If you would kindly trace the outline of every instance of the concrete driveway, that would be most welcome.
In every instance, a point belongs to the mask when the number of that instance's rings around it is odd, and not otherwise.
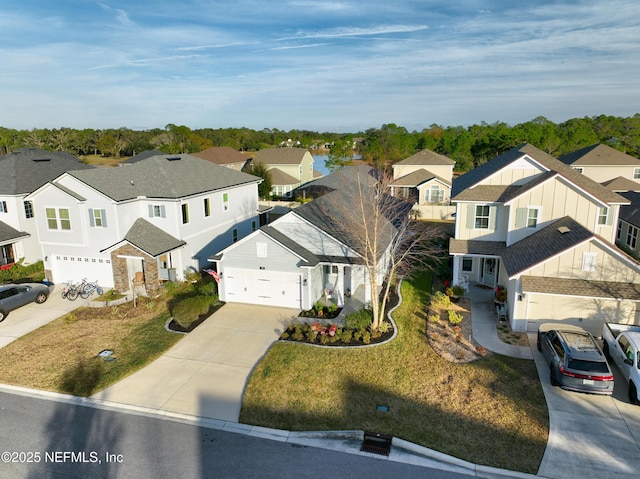
[[[297,316],[300,310],[295,309],[228,303],[154,362],[114,385],[96,394],[92,398],[106,401],[234,422],[238,422],[243,395],[247,380],[256,364],[289,323],[292,317]]]
[[[3,347],[20,337],[56,319],[81,306],[87,305],[91,300],[91,298],[84,300],[79,296],[75,301],[70,301],[61,297],[61,293],[63,285],[54,285],[47,301],[42,304],[31,303],[22,307],[12,311],[7,315],[6,319],[0,322],[0,347]]]
[[[576,478],[597,477],[601,479],[637,477],[640,466],[640,406],[631,405],[628,401],[627,390],[624,380],[618,370],[612,367],[616,379],[613,397],[591,395],[566,391],[558,387],[551,386],[549,376],[549,368],[542,355],[535,346],[535,335],[530,335],[534,357],[549,410],[550,422],[549,440],[538,472],[539,476],[553,478]]]

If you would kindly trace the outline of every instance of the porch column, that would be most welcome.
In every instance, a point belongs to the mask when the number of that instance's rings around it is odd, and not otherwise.
[[[457,285],[458,279],[461,275],[460,274],[461,268],[460,264],[461,260],[461,256],[457,255],[454,255],[453,258],[452,279],[452,283]]]

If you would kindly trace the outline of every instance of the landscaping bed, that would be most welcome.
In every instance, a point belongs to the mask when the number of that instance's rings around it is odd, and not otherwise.
[[[240,417],[242,423],[293,431],[316,430],[366,430],[391,435],[478,464],[535,474],[545,451],[549,424],[546,404],[534,362],[492,354],[467,363],[457,363],[444,359],[431,347],[427,338],[427,317],[431,284],[427,276],[402,285],[403,303],[392,313],[399,332],[394,340],[373,348],[313,348],[287,341],[276,342],[254,370],[246,387]]]

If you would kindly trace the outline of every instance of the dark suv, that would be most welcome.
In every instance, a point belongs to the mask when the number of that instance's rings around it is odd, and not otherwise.
[[[612,395],[614,387],[614,376],[601,349],[591,334],[580,327],[569,325],[553,323],[545,323],[539,326],[537,338],[537,349],[542,352],[550,368],[550,378],[551,384],[568,390],[595,394]]]

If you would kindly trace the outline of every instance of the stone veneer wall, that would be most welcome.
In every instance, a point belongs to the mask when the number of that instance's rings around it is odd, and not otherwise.
[[[128,243],[111,252],[111,257],[114,280],[114,289],[123,292],[131,289],[131,280],[134,278],[129,278],[127,266],[127,258],[120,258],[119,255],[128,256],[143,257],[144,265],[143,263],[144,273],[145,287],[147,294],[155,294],[159,291],[160,285],[158,274],[158,264],[157,260]]]

